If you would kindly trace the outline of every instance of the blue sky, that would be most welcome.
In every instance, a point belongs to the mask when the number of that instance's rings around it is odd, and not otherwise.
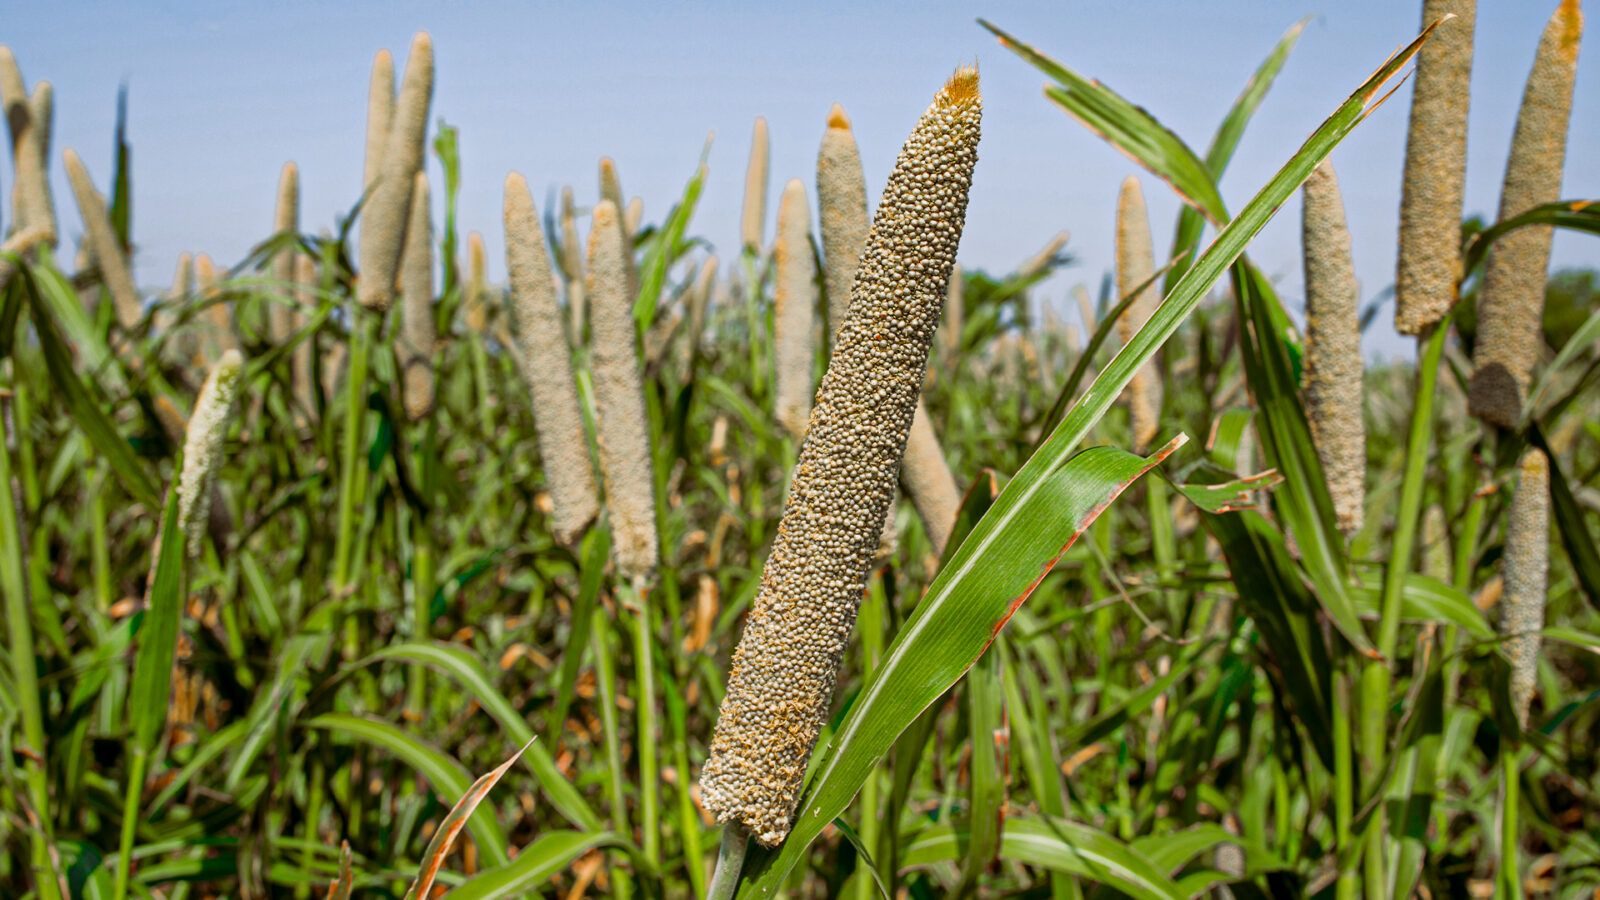
[[[498,2],[94,3],[66,0],[8,10],[4,35],[30,80],[51,79],[58,103],[52,164],[57,200],[69,241],[81,232],[60,165],[61,148],[76,148],[102,187],[109,179],[116,89],[128,82],[134,155],[136,268],[141,285],[164,285],[180,251],[204,251],[229,264],[270,231],[278,167],[292,158],[302,170],[304,228],[328,225],[358,197],[368,73],[373,53],[386,46],[402,58],[413,31],[426,28],[434,37],[439,71],[433,114],[462,129],[462,227],[485,233],[493,278],[503,271],[499,189],[508,170],[524,172],[542,206],[546,191],[571,183],[583,204],[595,198],[597,158],[616,158],[626,193],[642,196],[652,221],[675,201],[709,131],[715,133],[709,182],[693,229],[727,253],[736,247],[744,165],[754,116],[768,117],[773,140],[771,213],[784,179],[802,177],[812,195],[816,149],[831,103],[842,102],[853,121],[874,199],[905,134],[954,65],[978,61],[985,99],[984,135],[961,254],[964,266],[1005,271],[1065,228],[1078,263],[1043,286],[1044,300],[1061,302],[1074,282],[1096,285],[1111,262],[1113,212],[1119,181],[1137,168],[1042,98],[1043,77],[1007,52],[973,21],[979,14],[1145,106],[1198,149],[1283,30],[1309,16],[1307,31],[1246,135],[1222,188],[1233,207],[1242,203],[1358,83],[1419,30],[1420,2],[1259,0],[1107,2],[737,4],[729,2],[551,4]],[[1519,96],[1538,36],[1556,0],[1479,0],[1466,209],[1493,214]],[[1408,84],[1334,153],[1352,226],[1357,273],[1369,298],[1392,282],[1399,183],[1409,96]],[[1563,197],[1600,197],[1600,65],[1581,58]],[[1280,284],[1291,308],[1301,303],[1298,204],[1292,201],[1258,239],[1251,254]],[[1554,265],[1600,265],[1600,240],[1558,234]],[[1177,203],[1162,184],[1144,178],[1159,246],[1169,237]],[[1393,335],[1386,312],[1366,339],[1369,355],[1409,355],[1410,342]]]

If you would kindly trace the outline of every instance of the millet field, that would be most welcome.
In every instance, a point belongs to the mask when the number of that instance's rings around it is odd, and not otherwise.
[[[1003,272],[958,265],[969,196],[982,188],[984,73],[958,59],[932,77],[880,195],[872,197],[847,109],[816,122],[814,172],[774,172],[767,122],[730,138],[745,170],[698,168],[648,216],[610,157],[593,172],[473,172],[473,190],[503,192],[503,221],[461,220],[463,133],[434,102],[434,44],[427,33],[372,60],[362,183],[350,183],[336,221],[305,221],[297,164],[282,166],[274,217],[244,259],[181,256],[170,289],[136,284],[133,142],[120,113],[111,156],[54,145],[50,74],[0,46],[0,89],[10,146],[0,250],[0,896],[22,898],[765,898],[1600,897],[1600,287],[1592,270],[1551,270],[1554,229],[1600,233],[1600,202],[1561,195],[1582,25],[1578,0],[1540,0],[1519,13],[1549,21],[1525,62],[1521,111],[1495,133],[1511,150],[1493,217],[1462,208],[1477,0],[1423,0],[1412,44],[1370,48],[1358,82],[1266,181],[1223,193],[1218,184],[1305,25],[1270,46],[1213,134],[1175,134],[1155,103],[983,19],[970,32],[1044,85],[1036,115],[1076,122],[1139,166],[1103,212],[1115,259],[1080,261],[1064,234]],[[1408,117],[1392,290],[1358,290],[1333,150],[1370,116]],[[1298,196],[1305,296],[1289,297],[1250,260],[1251,242],[1282,205]],[[743,182],[741,233],[704,234],[694,215],[709,179]],[[1390,314],[1416,357],[1378,363],[1362,357],[1362,331]],[[1059,307],[1039,302],[1039,283],[1061,271],[1090,285]],[[483,232],[503,238],[505,283],[491,282]],[[1145,197],[1179,198],[1177,221],[1151,221]]]

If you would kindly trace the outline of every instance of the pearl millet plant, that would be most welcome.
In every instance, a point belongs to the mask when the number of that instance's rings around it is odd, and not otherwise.
[[[485,334],[488,320],[489,291],[486,273],[486,250],[483,237],[480,232],[474,231],[468,234],[468,255],[467,278],[463,296],[464,316],[467,328],[474,333],[481,335]]]
[[[1360,529],[1363,517],[1365,467],[1366,463],[1363,388],[1364,369],[1360,346],[1359,295],[1350,252],[1351,243],[1336,175],[1326,161],[1313,170],[1303,186],[1303,251],[1306,300],[1306,410],[1315,446],[1323,468],[1338,526],[1347,536]]]
[[[299,207],[298,170],[294,162],[287,162],[281,169],[274,223],[274,234],[293,233],[298,231]],[[274,293],[286,294],[294,280],[298,250],[293,247],[283,247],[274,257],[270,266]],[[285,341],[293,330],[293,308],[286,303],[274,302],[269,305],[269,330],[273,341]]]
[[[1469,393],[1469,410],[1479,419],[1505,428],[1515,427],[1521,418],[1533,368],[1543,349],[1541,322],[1551,242],[1550,226],[1527,226],[1501,237],[1489,251],[1478,303],[1478,328]],[[1505,172],[1499,215],[1502,220],[1559,198],[1582,23],[1577,0],[1564,0],[1545,28],[1525,90]]]
[[[514,173],[506,178],[504,193],[504,221],[508,275],[512,309],[516,321],[520,371],[530,391],[540,453],[553,507],[552,531],[558,541],[571,547],[598,514],[597,490],[561,312],[557,302],[557,289],[545,243],[545,238],[524,176]]]
[[[414,176],[422,166],[428,113],[433,88],[434,66],[431,39],[426,33],[419,33],[413,40],[402,84],[384,144],[378,178],[370,190],[363,209],[358,253],[361,273],[357,288],[357,299],[364,307],[379,312],[386,311],[392,302],[396,277],[402,252]]]
[[[1116,272],[1118,296],[1124,298],[1148,282],[1118,320],[1117,325],[1120,336],[1125,343],[1133,338],[1154,311],[1160,300],[1158,286],[1151,280],[1154,273],[1153,245],[1145,202],[1138,179],[1130,176],[1121,186],[1116,220]],[[1162,398],[1162,385],[1154,356],[1138,369],[1128,387],[1133,443],[1139,452],[1150,446],[1157,436]]]
[[[850,308],[819,390],[777,534],[731,664],[728,684],[700,785],[705,808],[731,827],[724,846],[737,848],[745,832],[767,847],[780,843],[790,829],[808,758],[830,706],[836,678],[882,529],[925,372],[928,351],[946,293],[963,224],[978,140],[981,106],[976,69],[962,67],[939,92],[903,146],[884,191],[853,286]],[[718,882],[738,876],[731,863],[719,865]]]
[[[222,446],[237,396],[243,369],[243,359],[238,350],[229,350],[223,354],[209,374],[201,390],[185,432],[182,468],[178,483],[178,527],[186,542],[189,557],[198,556],[210,509],[213,483],[221,463]]]
[[[1512,496],[1503,559],[1503,583],[1501,632],[1506,636],[1505,649],[1510,662],[1510,694],[1518,725],[1526,729],[1531,701],[1536,685],[1537,666],[1541,640],[1539,633],[1544,627],[1548,572],[1549,523],[1549,462],[1540,449],[1529,449],[1519,462],[1519,479]]]
[[[1422,19],[1424,27],[1452,13],[1456,18],[1440,27],[1420,51],[1415,72],[1402,188],[1395,298],[1395,328],[1402,334],[1419,334],[1440,320],[1454,303],[1460,271],[1460,224],[1464,190],[1470,79],[1472,64],[1476,0],[1424,0]]]
[[[620,574],[634,581],[653,575],[659,559],[647,414],[645,410],[637,348],[637,331],[632,312],[633,296],[628,289],[628,265],[616,205],[604,199],[593,210],[588,249],[588,296],[591,302],[591,365],[597,418],[601,471],[614,540],[613,553]]]
[[[565,285],[569,316],[572,324],[572,333],[576,342],[581,343],[584,332],[586,309],[583,258],[584,249],[576,223],[576,213],[572,188],[566,185],[562,191],[560,213],[560,251],[558,260]]]
[[[35,226],[45,228],[53,242],[56,226],[48,179],[48,153],[52,99],[51,88],[47,82],[39,82],[31,98],[14,55],[8,47],[0,46],[0,98],[11,137],[14,168],[12,231],[19,232]]]
[[[962,497],[923,402],[919,397],[907,442],[900,474],[900,483],[916,509],[936,555],[943,556],[960,507]]]
[[[426,175],[420,171],[415,174],[400,274],[402,301],[399,358],[403,371],[403,404],[408,419],[413,422],[421,421],[432,412],[434,405],[434,375],[432,367],[436,339],[433,308],[432,253],[429,186]]]
[[[775,244],[774,332],[777,419],[796,438],[804,436],[810,412],[812,392],[813,335],[816,301],[815,283],[816,267],[810,239],[810,217],[803,183],[796,178],[787,183],[780,197]]]
[[[195,277],[198,296],[206,305],[203,312],[205,317],[203,354],[207,361],[216,361],[228,350],[238,348],[238,343],[234,333],[232,313],[228,305],[222,298],[221,278],[211,257],[202,252],[195,259]]]
[[[85,240],[102,280],[111,296],[118,321],[124,330],[130,330],[137,326],[142,314],[141,302],[128,265],[108,215],[104,198],[95,187],[87,170],[75,151],[68,149],[63,154],[69,180],[75,196],[85,231]]]
[[[744,250],[758,256],[762,251],[769,173],[769,139],[767,121],[762,117],[757,117],[754,124],[745,181],[741,219],[741,241]]]
[[[870,225],[864,174],[858,149],[849,120],[841,106],[835,104],[831,110],[817,160],[817,185],[820,227],[828,305],[828,335],[833,336],[845,321],[849,304],[851,287]]]
[[[387,49],[378,51],[373,60],[369,90],[363,178],[363,189],[369,192],[381,173],[384,150],[393,118],[395,99],[394,65],[391,53]]]
[[[706,319],[714,286],[717,284],[717,276],[719,261],[717,256],[711,255],[703,261],[689,293],[687,331],[685,346],[691,356],[697,352],[705,329]]]

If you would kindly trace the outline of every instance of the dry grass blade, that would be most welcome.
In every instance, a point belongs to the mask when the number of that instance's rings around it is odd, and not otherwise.
[[[433,886],[456,840],[477,808],[501,779],[521,757],[537,738],[535,737],[523,745],[518,751],[496,768],[478,778],[452,808],[439,825],[422,858],[422,868],[405,896],[419,900],[431,898]]]

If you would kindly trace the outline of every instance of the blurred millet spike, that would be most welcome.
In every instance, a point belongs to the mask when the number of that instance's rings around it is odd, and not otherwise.
[[[1469,411],[1480,420],[1509,429],[1520,422],[1533,370],[1544,349],[1541,325],[1552,232],[1551,226],[1535,225],[1515,229],[1497,240],[1489,250],[1477,306],[1478,324],[1469,394]],[[1564,0],[1544,30],[1524,92],[1504,176],[1499,216],[1502,221],[1542,204],[1559,200],[1582,23],[1578,0]]]
[[[598,494],[561,311],[557,301],[557,289],[542,229],[525,178],[514,172],[505,180],[504,203],[507,266],[513,316],[516,322],[520,372],[530,392],[538,445],[552,505],[552,530],[557,541],[570,548],[599,513]]]

